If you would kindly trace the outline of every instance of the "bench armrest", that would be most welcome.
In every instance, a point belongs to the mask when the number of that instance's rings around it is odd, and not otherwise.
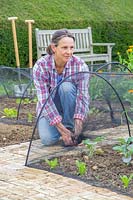
[[[109,60],[111,61],[112,57],[112,49],[115,44],[116,43],[92,43],[92,54],[93,52],[93,48],[94,46],[98,46],[101,47],[99,46],[104,47],[102,46],[106,47],[108,56],[109,56]]]

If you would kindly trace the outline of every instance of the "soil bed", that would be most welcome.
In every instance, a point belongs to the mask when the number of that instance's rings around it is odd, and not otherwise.
[[[35,118],[36,114],[35,113],[36,107],[36,103],[35,103],[31,101],[30,103],[22,103],[20,107],[18,119],[17,121],[16,117],[12,118],[7,118],[9,117],[4,116],[4,112],[3,112],[5,108],[12,109],[12,108],[17,110],[19,105],[20,104],[16,103],[16,99],[8,98],[0,98],[1,103],[0,104],[0,147],[6,146],[8,145],[15,144],[23,142],[26,142],[30,140],[34,126],[35,122]],[[28,122],[28,114],[29,112],[32,116],[32,121]]]
[[[101,149],[105,152],[101,154],[96,154],[89,160],[85,152],[78,151],[78,153],[63,155],[58,158],[59,162],[59,165],[56,170],[52,170],[52,172],[61,174],[64,176],[72,177],[77,179],[77,178],[90,184],[102,187],[107,187],[113,190],[117,190],[118,192],[133,196],[133,179],[130,183],[128,189],[124,189],[121,181],[119,175],[125,175],[129,176],[133,171],[133,164],[126,166],[122,161],[120,155],[112,150],[112,146],[105,146]],[[31,137],[35,122],[35,117],[36,103],[32,102],[26,104],[22,104],[20,111],[19,120],[13,119],[9,119],[5,117],[3,119],[3,108],[18,108],[18,104],[16,104],[16,99],[11,99],[5,98],[0,100],[1,101],[0,106],[0,147],[3,147],[7,145],[15,144],[29,141]],[[113,124],[111,121],[109,112],[105,112],[102,108],[102,104],[98,105],[96,101],[96,105],[100,108],[98,113],[93,113],[89,116],[84,128],[84,131],[90,131],[102,129],[110,128],[120,125],[118,124]],[[77,176],[77,171],[75,161],[77,160],[82,161],[86,163],[87,168],[87,172],[85,176]],[[48,165],[44,162],[40,162],[31,166],[33,167],[49,171]],[[33,120],[29,123],[27,119],[27,113],[30,112],[33,116]]]
[[[75,153],[68,155],[62,155],[56,159],[58,159],[58,161],[59,165],[54,170],[50,170],[50,168],[46,162],[44,161],[46,160],[31,165],[31,167],[38,168],[44,170],[50,171],[65,176],[72,178],[80,179],[80,180],[90,184],[93,185],[100,187],[105,187],[122,194],[132,196],[133,198],[133,178],[129,185],[127,189],[124,189],[122,181],[120,179],[120,174],[121,176],[125,175],[129,177],[130,175],[133,171],[133,165],[131,162],[128,166],[124,163],[123,163],[121,158],[122,156],[113,150],[111,145],[109,146],[110,145],[101,147],[103,152],[101,154],[100,151],[94,154],[92,158],[89,158],[86,151]],[[85,175],[78,175],[78,173],[76,165],[76,160],[81,161],[86,163],[87,171]]]
[[[36,102],[30,101],[30,103],[22,103],[20,107],[18,120],[15,119],[17,118],[8,118],[4,116],[3,112],[4,108],[14,108],[17,110],[19,105],[20,104],[16,103],[16,99],[8,98],[1,97],[0,100],[1,101],[0,106],[0,147],[1,147],[22,142],[26,142],[30,140],[34,126],[36,118]],[[110,116],[109,112],[105,112],[103,109],[96,113],[92,113],[89,117],[88,115],[88,119],[84,125],[84,131],[88,130],[90,131],[108,128],[114,127],[119,125],[120,124],[115,124],[111,122]],[[28,113],[32,113],[32,122],[28,122]],[[96,102],[95,104],[96,104],[98,108],[102,108],[103,104],[101,103]],[[39,135],[35,136],[38,137],[38,136]]]

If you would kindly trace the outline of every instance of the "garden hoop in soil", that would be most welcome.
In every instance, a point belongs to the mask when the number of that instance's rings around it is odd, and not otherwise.
[[[126,121],[129,137],[131,137],[130,127],[128,119],[127,114],[125,111],[125,108],[123,103],[118,93],[114,87],[112,86],[110,82],[103,77],[102,76],[102,75],[103,74],[107,75],[106,74],[108,73],[103,73],[101,75],[101,72],[100,74],[95,72],[90,72],[86,71],[88,72],[79,72],[68,76],[63,80],[52,90],[44,104],[37,118],[32,134],[30,141],[29,146],[27,153],[25,164],[25,166],[28,166],[28,160],[29,156],[32,143],[34,135],[35,135],[35,133],[39,120],[39,119],[46,104],[49,99],[57,88],[64,82],[69,78],[72,76],[77,75],[83,74],[87,74],[88,76],[93,75],[95,75],[102,79],[111,87],[119,101],[124,113]],[[118,74],[118,73],[115,75],[121,75],[123,74]],[[113,73],[109,73],[107,74],[111,74],[110,75]]]

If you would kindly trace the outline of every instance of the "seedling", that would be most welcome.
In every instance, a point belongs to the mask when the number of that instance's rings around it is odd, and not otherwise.
[[[130,137],[125,139],[123,138],[119,138],[119,145],[114,146],[113,149],[114,150],[122,154],[123,155],[122,159],[124,163],[129,164],[132,158],[133,152],[133,137]]]
[[[45,159],[46,163],[50,166],[50,169],[55,169],[59,164],[58,163],[58,159],[56,158],[52,160]]]
[[[22,103],[25,104],[26,104],[30,103],[30,99],[28,98],[24,98],[26,99],[22,99]],[[19,98],[18,99],[17,97],[16,102],[18,105],[21,101],[21,99]]]
[[[3,117],[13,118],[17,117],[17,110],[14,108],[4,108],[3,112],[1,112],[5,115]]]
[[[26,114],[28,115],[28,122],[32,122],[33,118],[33,115],[30,113]]]
[[[85,174],[87,170],[86,165],[86,163],[76,160],[76,166],[78,171],[77,174],[82,176],[83,175]]]
[[[132,107],[131,109],[130,107],[130,111],[129,111],[126,110],[122,112],[121,117],[121,125],[123,122],[123,115],[126,113],[127,118],[130,123],[133,124],[133,120],[131,118],[128,113],[129,112],[133,111]]]
[[[88,156],[91,157],[93,156],[95,151],[96,151],[96,146],[98,142],[100,142],[106,138],[104,137],[100,136],[102,137],[98,137],[93,140],[93,141],[89,139],[84,140],[83,142],[89,151],[88,152]]]
[[[100,112],[99,109],[98,109],[94,107],[90,109],[89,114],[90,115],[96,114]]]
[[[33,103],[37,103],[38,100],[37,97],[34,97],[32,100]]]
[[[22,100],[22,103],[26,105],[27,104],[29,104],[33,102],[34,103],[38,102],[37,101],[37,97],[36,97],[32,99],[28,98],[26,98]],[[17,100],[16,98],[16,103],[19,104],[21,100],[19,97]]]
[[[122,180],[123,186],[124,188],[128,188],[129,184],[133,178],[133,174],[132,173],[129,177],[125,175],[121,176],[120,175],[121,182]]]

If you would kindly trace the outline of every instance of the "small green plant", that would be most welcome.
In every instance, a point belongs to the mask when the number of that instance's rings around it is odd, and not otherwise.
[[[27,114],[28,120],[28,122],[32,122],[33,118],[33,115],[30,113]]]
[[[125,115],[125,113],[128,119],[129,123],[133,124],[133,119],[129,116],[131,115],[129,114],[133,112],[133,89],[128,89],[127,92],[126,91],[123,95],[124,102],[125,101],[129,102],[130,105],[129,108],[122,112],[121,117],[121,123],[123,123],[123,115]],[[130,84],[130,81],[129,84],[131,85],[133,84]]]
[[[89,150],[88,154],[89,158],[90,156],[91,158],[96,150],[96,146],[98,142],[100,142],[106,138],[102,136],[100,137],[98,137],[93,140],[87,139],[83,141],[83,143],[87,148]]]
[[[50,169],[55,169],[59,164],[58,163],[58,159],[56,158],[52,160],[45,159],[46,163],[50,166]]]
[[[125,175],[121,176],[120,174],[120,178],[123,184],[124,189],[125,188],[128,188],[129,184],[133,178],[133,174],[132,173],[129,177]]]
[[[13,118],[17,117],[17,110],[14,108],[4,108],[3,112],[1,112],[5,115],[3,117]]]
[[[123,99],[126,101],[130,103],[131,109],[133,106],[133,89],[127,89],[127,93],[126,91],[123,95]],[[133,84],[130,84],[131,82],[128,83],[131,85]],[[129,87],[131,87],[130,85]],[[127,80],[126,81],[127,83]],[[125,83],[124,82],[124,84],[125,84]]]
[[[33,102],[36,103],[37,102],[36,98],[32,99],[28,98],[24,98],[23,100],[22,98],[22,103],[25,105],[29,104]],[[17,98],[16,101],[17,104],[19,104],[21,100],[20,98]]]
[[[37,97],[35,96],[32,100],[33,103],[37,103],[38,101]]]
[[[133,124],[133,120],[131,118],[128,113],[131,112],[133,112],[133,108],[130,108],[130,110],[126,110],[122,112],[121,117],[121,125],[123,122],[123,114],[124,116],[126,112],[126,114],[127,118],[130,123]]]
[[[89,115],[91,115],[96,114],[100,112],[99,109],[98,109],[94,107],[92,107],[89,111]]]
[[[24,98],[22,101],[23,104],[30,104],[31,103],[31,99],[27,98]]]
[[[16,104],[19,104],[21,100],[22,99],[18,98],[16,100]]]
[[[87,163],[76,160],[76,166],[78,171],[77,174],[82,176],[83,175],[85,174],[87,170],[86,165],[86,164]]]
[[[128,137],[130,138],[119,138],[118,141],[119,141],[119,145],[114,146],[113,149],[114,150],[122,154],[123,156],[122,158],[123,162],[129,164],[132,158],[133,152],[133,137]]]

